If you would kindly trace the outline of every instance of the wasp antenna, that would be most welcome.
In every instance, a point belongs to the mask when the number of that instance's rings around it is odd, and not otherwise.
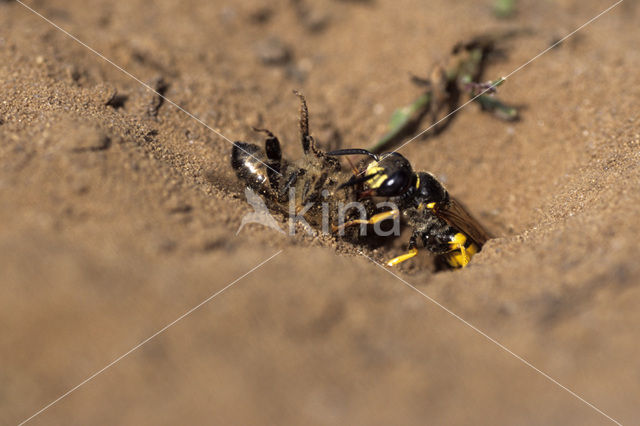
[[[330,156],[351,155],[367,155],[371,157],[378,162],[379,156],[365,149],[359,149],[355,148],[353,149],[345,149],[335,150],[327,153],[326,155]]]

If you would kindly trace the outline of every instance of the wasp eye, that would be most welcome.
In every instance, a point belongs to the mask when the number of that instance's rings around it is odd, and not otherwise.
[[[376,189],[376,194],[382,196],[398,196],[402,194],[406,190],[409,185],[411,180],[411,176],[409,172],[405,170],[398,170],[391,175]]]

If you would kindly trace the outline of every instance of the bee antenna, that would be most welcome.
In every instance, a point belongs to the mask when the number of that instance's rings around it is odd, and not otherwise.
[[[329,156],[352,155],[367,155],[374,159],[374,160],[379,161],[379,156],[365,149],[360,149],[355,148],[351,149],[343,149],[331,151],[325,154]]]

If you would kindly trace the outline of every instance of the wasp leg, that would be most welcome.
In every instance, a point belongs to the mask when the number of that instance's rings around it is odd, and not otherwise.
[[[408,248],[408,252],[402,255],[396,257],[390,260],[385,264],[388,266],[394,266],[407,260],[417,255],[418,254],[418,250],[416,246],[417,235],[415,232],[410,239]]]
[[[386,219],[398,217],[399,211],[394,209],[373,215],[370,219],[358,219],[349,221],[339,226],[333,225],[332,226],[333,233],[339,231],[347,227],[360,224],[374,224]]]

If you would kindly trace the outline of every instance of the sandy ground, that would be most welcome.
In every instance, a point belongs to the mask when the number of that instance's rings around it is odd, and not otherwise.
[[[272,255],[281,254],[33,419],[30,424],[608,424],[607,418],[365,258],[308,237],[288,237],[254,224],[235,235],[242,216],[251,210],[229,166],[230,143],[168,103],[162,103],[143,86],[14,1],[2,1],[0,11],[0,424],[19,423]],[[434,273],[428,254],[396,271],[403,279],[615,419],[628,425],[640,422],[640,267],[636,257],[640,230],[639,99],[638,3],[629,0],[512,76],[500,90],[501,98],[522,106],[522,121],[502,123],[469,104],[440,136],[414,142],[401,150],[417,168],[434,172],[497,235],[465,270]],[[382,134],[391,112],[417,96],[408,75],[426,75],[456,42],[485,31],[515,27],[533,30],[509,44],[506,57],[489,65],[488,79],[507,74],[614,2],[598,0],[520,1],[517,15],[506,21],[493,18],[488,2],[476,1],[308,1],[33,1],[29,5],[229,138],[259,142],[250,126],[267,126],[281,137],[287,157],[299,157],[296,88],[305,91],[310,107],[312,132],[327,145],[366,147]],[[383,259],[400,251],[405,240],[373,253]]]

